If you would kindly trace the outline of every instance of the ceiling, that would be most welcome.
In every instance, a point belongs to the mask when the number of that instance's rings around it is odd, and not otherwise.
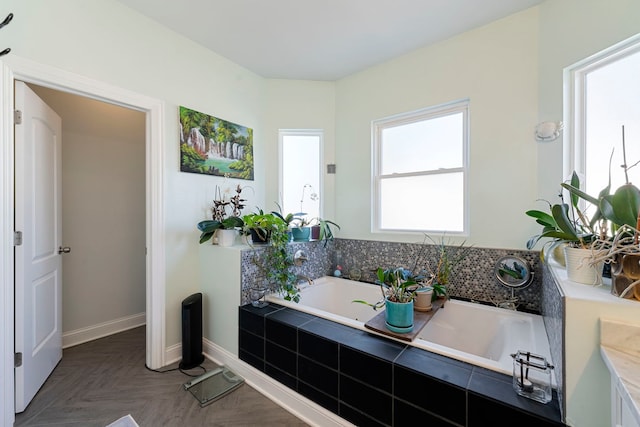
[[[265,78],[316,80],[334,81],[395,57],[539,4],[544,0],[274,0],[118,0],[122,3],[194,41]]]

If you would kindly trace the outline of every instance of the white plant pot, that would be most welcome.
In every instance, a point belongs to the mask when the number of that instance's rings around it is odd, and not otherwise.
[[[236,237],[238,231],[234,229],[219,229],[215,231],[214,239],[215,237],[214,243],[216,243],[220,246],[225,247],[234,246]]]
[[[590,261],[594,253],[591,249],[573,248],[565,245],[564,252],[566,265],[566,269],[569,280],[579,283],[591,285],[597,285],[602,284],[602,275],[604,263],[600,262],[595,265],[590,265]]]

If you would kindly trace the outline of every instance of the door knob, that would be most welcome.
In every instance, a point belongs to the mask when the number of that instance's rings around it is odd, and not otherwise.
[[[66,253],[70,253],[71,252],[71,248],[69,247],[64,247],[60,246],[58,252],[60,254]]]

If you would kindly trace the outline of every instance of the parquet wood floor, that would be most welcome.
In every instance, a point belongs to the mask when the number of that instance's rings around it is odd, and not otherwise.
[[[39,426],[102,427],[130,413],[141,427],[172,426],[306,426],[308,425],[245,383],[230,394],[202,408],[190,392],[184,390],[183,385],[190,378],[179,371],[160,373],[147,370],[145,366],[145,327],[140,327],[64,350],[63,359],[40,390],[25,412],[16,415],[15,426]],[[217,365],[206,359],[203,365],[209,370]],[[198,368],[187,372],[196,376],[204,372]],[[174,368],[177,364],[162,369]]]

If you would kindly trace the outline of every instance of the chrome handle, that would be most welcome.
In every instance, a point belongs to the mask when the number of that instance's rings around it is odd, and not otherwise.
[[[58,252],[58,254],[69,253],[71,252],[71,248],[69,247],[64,247],[60,246]]]

